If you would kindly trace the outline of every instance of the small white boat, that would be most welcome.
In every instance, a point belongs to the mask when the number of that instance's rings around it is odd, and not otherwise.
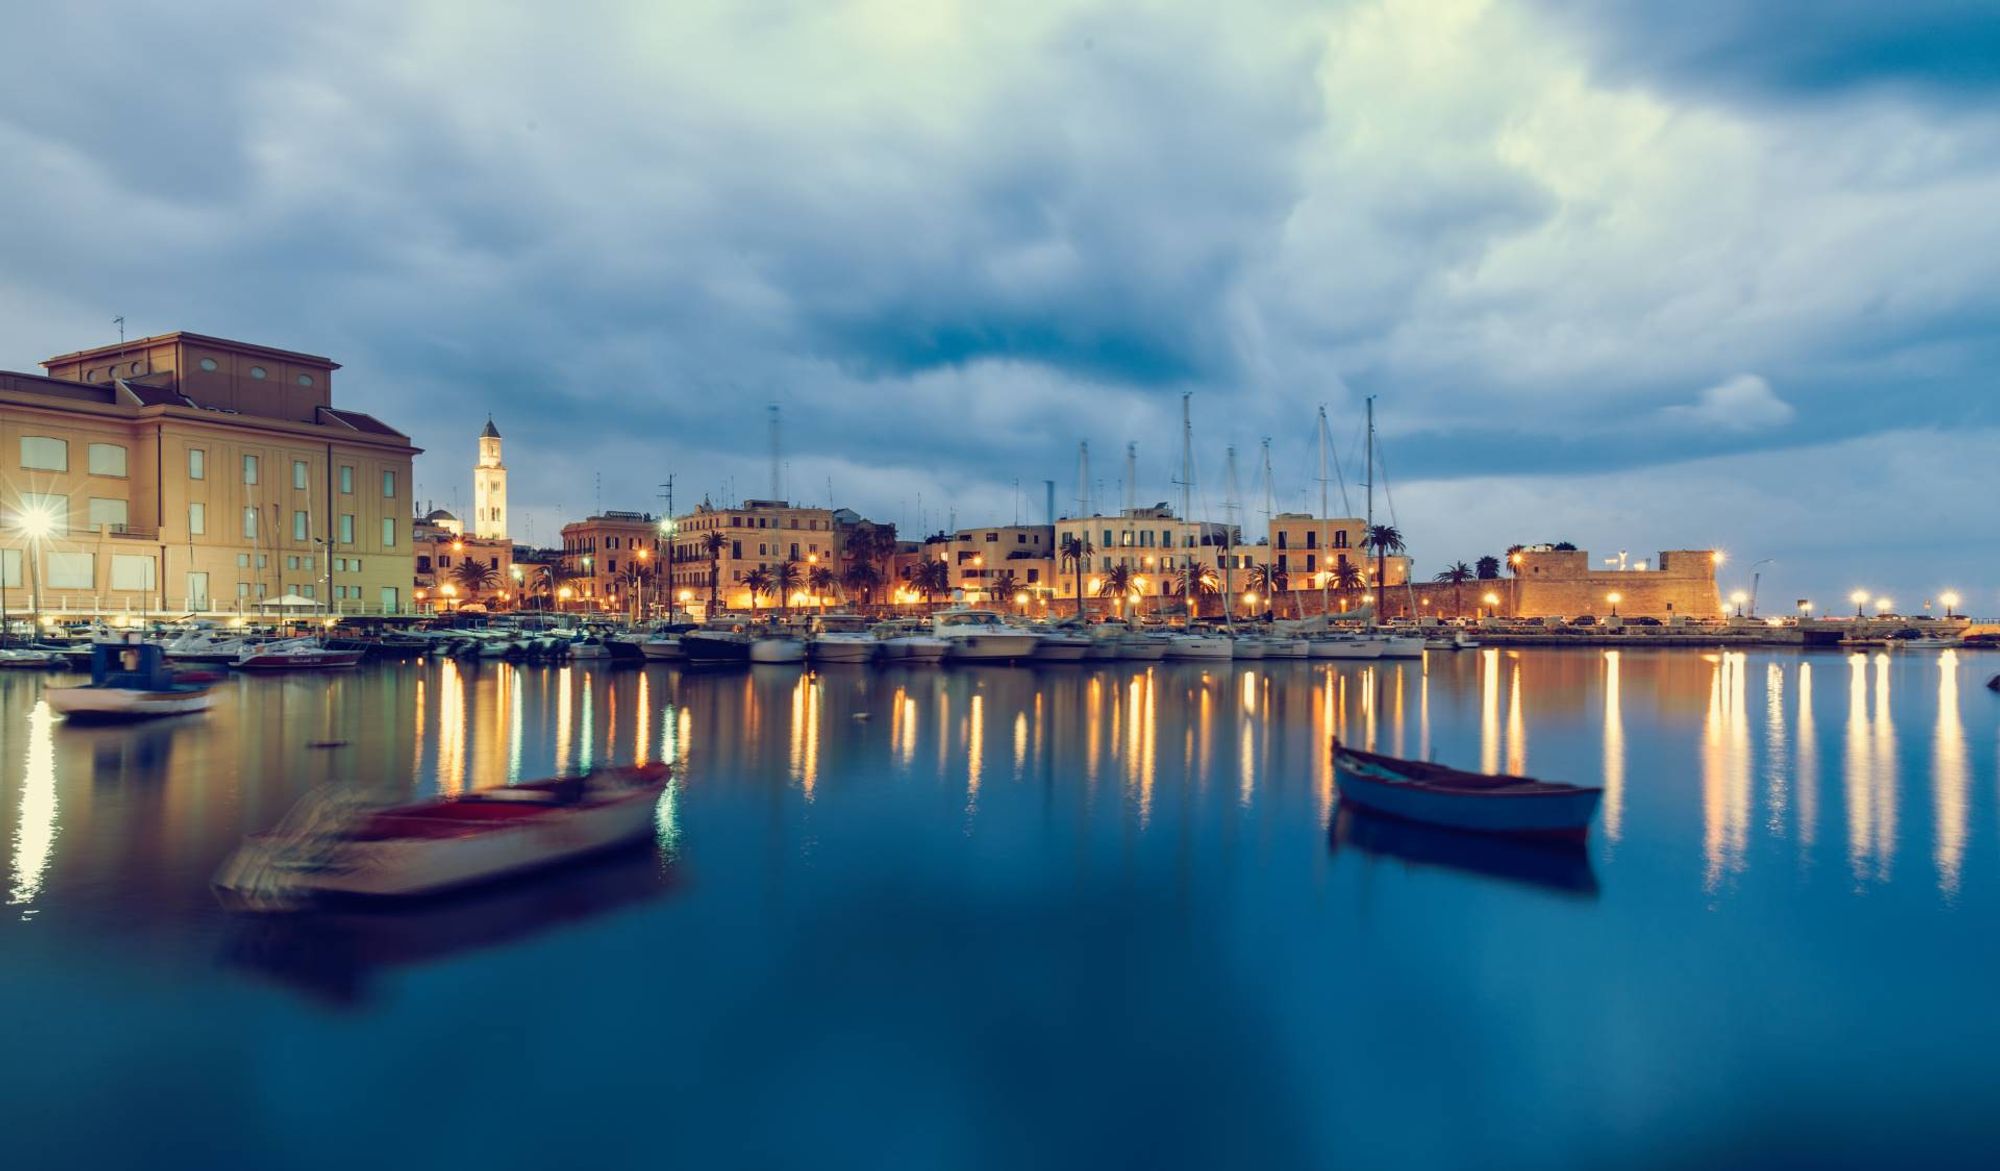
[[[66,665],[66,661],[63,656],[56,652],[34,649],[10,648],[0,650],[0,669],[46,669]]]
[[[1222,634],[1179,634],[1170,637],[1167,641],[1164,658],[1175,660],[1197,660],[1220,661],[1229,660],[1233,657],[1234,647],[1233,640]]]
[[[48,688],[42,692],[50,707],[73,722],[127,721],[193,713],[208,709],[215,702],[210,685],[179,681],[172,673],[159,646],[134,640],[124,643],[99,643],[93,647],[92,680],[88,685]]]
[[[1238,660],[1261,660],[1268,656],[1268,643],[1262,638],[1253,634],[1234,638],[1233,657]]]
[[[1128,633],[1118,639],[1118,657],[1125,660],[1142,661],[1160,661],[1168,655],[1170,637],[1145,633]]]
[[[1479,774],[1347,748],[1335,740],[1332,746],[1336,784],[1341,801],[1399,818],[1470,831],[1563,839],[1581,839],[1587,833],[1603,790],[1516,776]]]
[[[1308,657],[1315,659],[1369,660],[1381,658],[1383,648],[1380,640],[1348,635],[1331,635],[1308,639]]]
[[[670,775],[664,762],[597,770],[583,776],[551,779],[374,810],[328,798],[305,801],[274,830],[251,836],[217,874],[214,885],[236,894],[274,903],[317,895],[422,896],[542,869],[654,834],[657,800]]]
[[[1294,637],[1272,637],[1265,640],[1267,658],[1280,659],[1303,659],[1309,656],[1309,644],[1307,639]]]
[[[645,659],[649,661],[672,661],[684,658],[685,654],[678,636],[663,634],[654,634],[639,645]]]
[[[569,657],[576,660],[602,659],[610,657],[610,652],[601,638],[594,635],[571,639],[568,648]]]
[[[1035,662],[1079,662],[1088,657],[1093,641],[1087,634],[1065,631],[1050,630],[1040,632],[1032,655]]]
[[[1922,636],[1914,638],[1892,638],[1887,641],[1891,647],[1901,649],[1938,649],[1953,648],[1961,645],[1959,639],[1931,636]]]
[[[804,639],[789,633],[760,633],[751,640],[748,658],[753,663],[779,664],[803,663],[806,657],[807,649]]]
[[[1385,659],[1421,659],[1425,648],[1425,639],[1418,635],[1383,635],[1376,638],[1382,646],[1378,657]]]
[[[364,652],[357,650],[332,650],[311,639],[290,639],[247,647],[230,665],[238,670],[256,672],[302,671],[352,668],[360,663]]]
[[[241,637],[206,628],[188,631],[162,644],[165,655],[170,661],[218,664],[229,664],[238,659],[251,644]]]
[[[1031,659],[1040,640],[1036,633],[1013,626],[997,613],[985,610],[959,608],[940,612],[933,618],[932,633],[947,644],[946,658],[952,661],[985,662],[1019,662]]]

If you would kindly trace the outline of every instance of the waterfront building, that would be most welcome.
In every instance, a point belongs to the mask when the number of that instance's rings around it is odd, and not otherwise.
[[[300,600],[283,608],[299,614],[314,606],[339,614],[398,613],[409,608],[413,560],[409,516],[412,446],[409,437],[369,414],[333,406],[332,380],[340,366],[329,358],[186,332],[175,332],[61,355],[42,362],[45,373],[0,372],[0,583],[17,610],[38,602],[44,616],[157,613],[277,613],[280,597]]]
[[[1054,526],[1054,598],[1076,599],[1077,568],[1061,555],[1072,539],[1089,547],[1082,570],[1085,599],[1097,599],[1106,574],[1121,568],[1132,578],[1132,598],[1144,610],[1180,600],[1179,574],[1191,563],[1213,570],[1219,583],[1225,567],[1232,573],[1239,590],[1252,557],[1234,526],[1177,518],[1165,504],[1122,510],[1120,514],[1058,519]]]
[[[1272,609],[1301,613],[1319,613],[1319,600],[1326,596],[1334,613],[1355,607],[1354,591],[1335,592],[1351,566],[1363,592],[1376,590],[1379,561],[1366,546],[1367,522],[1362,518],[1316,517],[1308,513],[1280,513],[1268,521],[1268,543],[1256,550],[1256,560],[1284,574],[1286,598],[1274,601]],[[1407,556],[1390,555],[1381,563],[1380,574],[1392,590],[1408,583],[1411,561]],[[1388,608],[1397,608],[1398,599],[1391,595]]]
[[[1651,568],[1593,569],[1587,551],[1533,545],[1510,553],[1507,564],[1510,578],[1467,584],[1468,593],[1476,586],[1482,603],[1489,593],[1499,601],[1485,608],[1502,616],[1526,618],[1618,615],[1624,617],[1711,619],[1724,612],[1715,578],[1722,555],[1711,549],[1661,551]]]
[[[926,557],[946,561],[954,597],[969,603],[986,603],[1007,607],[1053,596],[1055,572],[1055,525],[1004,525],[960,530],[933,538],[926,546]]]
[[[772,570],[787,560],[797,564],[800,580],[790,599],[793,604],[810,604],[833,593],[814,594],[808,579],[814,569],[822,568],[839,578],[845,550],[843,536],[860,518],[847,510],[798,506],[781,500],[748,500],[725,508],[705,502],[694,511],[674,520],[672,591],[676,599],[705,603],[710,594],[711,572],[715,574],[716,594],[725,609],[748,611],[753,603],[745,578],[757,569]],[[775,605],[775,599],[760,595],[755,602],[759,608]],[[714,533],[721,542],[712,557],[708,537]]]
[[[642,593],[649,594],[658,586],[655,577],[663,547],[659,519],[649,512],[608,511],[564,526],[559,590],[569,590],[569,596],[556,599],[561,608],[610,612],[630,612],[640,603]]]
[[[415,521],[412,526],[415,555],[414,598],[417,610],[446,611],[474,604],[492,608],[507,608],[517,604],[527,584],[524,573],[518,573],[512,540],[487,538],[465,534],[461,521],[445,509],[434,509]],[[479,570],[467,570],[468,565],[480,566]]]

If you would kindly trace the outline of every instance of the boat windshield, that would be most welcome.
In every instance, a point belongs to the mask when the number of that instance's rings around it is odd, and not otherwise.
[[[963,611],[952,613],[946,613],[938,616],[938,624],[945,626],[996,626],[1002,624],[998,615],[988,611]]]

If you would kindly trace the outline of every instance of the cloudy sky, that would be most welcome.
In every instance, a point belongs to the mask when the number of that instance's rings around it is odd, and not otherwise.
[[[670,472],[681,504],[768,492],[767,404],[783,406],[786,492],[919,527],[1041,517],[1042,480],[1075,507],[1078,440],[1089,439],[1104,502],[1121,501],[1124,444],[1137,441],[1141,501],[1175,497],[1181,394],[1193,395],[1199,508],[1223,513],[1231,444],[1249,520],[1264,510],[1260,445],[1268,437],[1279,508],[1317,504],[1314,412],[1326,405],[1354,501],[1361,399],[1377,395],[1388,493],[1423,573],[1521,541],[1570,539],[1601,555],[1715,544],[1730,551],[1725,589],[1763,560],[1765,600],[1889,590],[1909,609],[1950,585],[2000,614],[2000,406],[2000,15],[1978,0],[1495,0],[1361,0],[1353,3],[721,2],[118,4],[77,0],[0,17],[15,45],[0,87],[0,368],[112,339],[121,313],[137,335],[183,328],[326,354],[343,363],[336,393],[416,437],[420,489],[442,504],[468,507],[474,437],[490,411],[507,437],[519,538],[552,541],[562,520],[603,507],[648,508]]]

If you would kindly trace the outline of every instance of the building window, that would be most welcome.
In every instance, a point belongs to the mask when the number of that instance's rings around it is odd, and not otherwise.
[[[259,365],[254,365],[249,368],[249,373],[252,378],[256,380],[264,380],[268,375],[268,371],[263,367]]]
[[[339,520],[339,541],[344,544],[354,544],[355,518],[353,514],[341,514]]]
[[[1306,533],[1306,543],[1305,547],[1308,549],[1318,549],[1318,544],[1317,539],[1318,533],[1315,531],[1310,531]]]
[[[242,537],[247,540],[255,540],[258,535],[258,510],[254,507],[245,507],[243,511],[242,528]]]
[[[384,548],[393,548],[396,544],[396,522],[394,518],[383,518],[381,522],[382,532],[382,538],[381,543]]]
[[[191,447],[188,451],[188,477],[192,480],[205,480],[205,453],[203,449]]]
[[[122,591],[150,591],[156,587],[156,562],[152,556],[115,554],[111,556],[110,589]]]
[[[94,590],[96,585],[95,572],[95,554],[88,553],[51,551],[45,555],[43,563],[47,587],[60,590]]]
[[[394,470],[384,470],[382,481],[382,493],[385,498],[394,498],[396,494],[396,474]],[[492,511],[497,513],[497,509]]]
[[[1288,548],[1288,532],[1281,530],[1276,533],[1276,548],[1281,550]]]
[[[295,459],[292,463],[292,477],[294,489],[302,491],[308,489],[308,465],[306,461]]]
[[[65,440],[49,437],[24,435],[20,439],[20,465],[23,469],[68,472],[68,445]]]
[[[1347,531],[1345,529],[1337,530],[1333,533],[1333,548],[1350,548]]]
[[[259,457],[255,455],[244,455],[243,460],[243,484],[248,485],[254,485],[258,484]]]
[[[298,556],[294,555],[286,557],[286,568],[292,571],[296,571],[300,569]]]
[[[298,385],[302,387],[310,387],[314,385],[314,380],[312,376],[308,374],[299,374],[296,379]]]
[[[188,508],[188,531],[191,536],[205,535],[205,503],[189,503]]]
[[[309,514],[304,511],[293,511],[293,540],[300,542],[309,541]]]
[[[1307,554],[1305,561],[1305,570],[1309,575],[1317,572],[1316,554]]]
[[[399,610],[399,588],[391,586],[380,587],[380,602],[385,613],[392,613]]]
[[[247,553],[239,553],[237,556],[237,567],[240,569],[246,569],[250,567],[250,555]]]
[[[250,588],[249,583],[237,582],[237,595],[239,599],[247,599],[250,595]]]
[[[88,444],[87,457],[89,474],[122,478],[127,476],[127,450],[123,445],[103,443]]]
[[[90,528],[102,532],[121,531],[127,526],[129,514],[128,503],[125,499],[101,498],[93,497],[88,500],[88,523]]]
[[[342,494],[349,495],[353,494],[354,474],[353,466],[344,465],[339,468],[339,489]]]
[[[308,555],[302,557],[300,562],[302,570],[309,573],[313,571],[315,558],[312,556]]]
[[[198,363],[199,369],[205,372],[215,372],[218,368],[218,363],[214,358],[208,357],[202,357]]]

